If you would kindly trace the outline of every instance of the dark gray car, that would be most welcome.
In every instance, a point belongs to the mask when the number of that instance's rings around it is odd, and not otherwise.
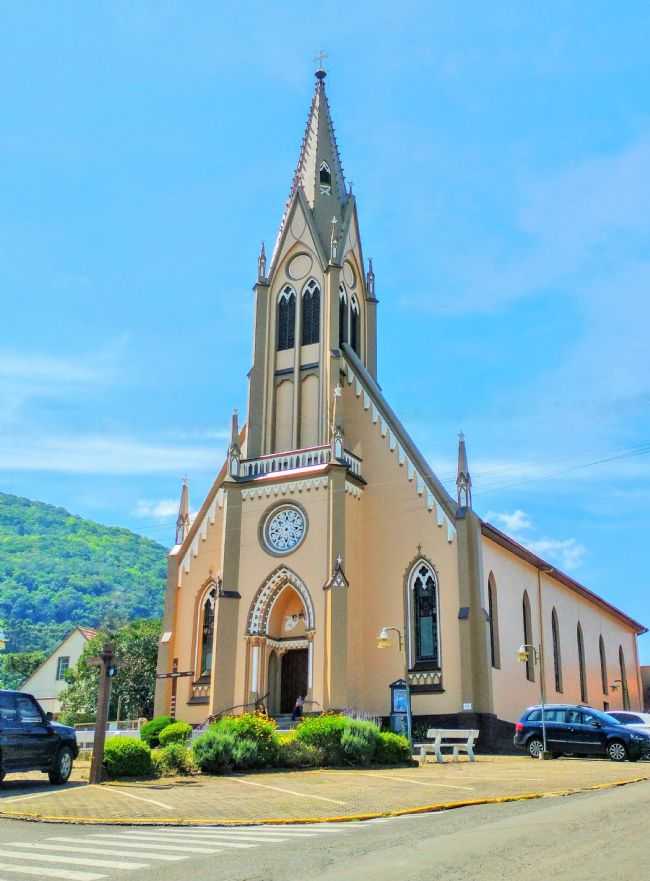
[[[53,722],[31,695],[12,691],[0,691],[0,783],[8,773],[38,770],[48,774],[51,782],[57,784],[65,783],[69,778],[74,760],[78,753],[75,729]]]

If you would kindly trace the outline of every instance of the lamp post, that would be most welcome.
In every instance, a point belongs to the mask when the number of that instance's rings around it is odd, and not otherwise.
[[[530,644],[522,644],[517,651],[517,658],[520,663],[528,663],[532,654],[533,665],[539,665],[540,669],[540,689],[542,726],[543,746],[543,751],[538,758],[543,759],[548,757],[547,746],[545,708],[545,687],[544,676],[543,653],[542,646],[537,647]]]
[[[383,649],[392,647],[393,641],[390,635],[391,631],[397,634],[399,652],[404,651],[404,677],[406,693],[407,719],[407,735],[409,742],[412,748],[412,723],[411,700],[410,688],[408,674],[408,657],[405,648],[405,643],[401,632],[398,628],[390,626],[382,627],[377,637],[377,648]]]

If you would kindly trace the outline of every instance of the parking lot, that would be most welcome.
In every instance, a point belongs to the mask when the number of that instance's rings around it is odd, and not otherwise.
[[[51,786],[44,775],[33,773],[8,778],[0,791],[0,816],[99,822],[129,822],[214,823],[292,821],[376,816],[525,797],[547,797],[650,778],[650,762],[616,763],[605,760],[564,758],[553,761],[537,761],[524,757],[482,757],[474,763],[464,760],[412,767],[380,769],[337,769],[173,778],[144,782],[122,782],[91,786],[86,783],[87,768],[77,766],[70,784],[63,787]]]

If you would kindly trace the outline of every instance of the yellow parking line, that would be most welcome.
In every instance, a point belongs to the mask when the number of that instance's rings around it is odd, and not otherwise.
[[[339,805],[345,805],[347,802],[331,799],[326,797],[310,794],[301,793],[291,790],[265,784],[258,783],[246,780],[236,777],[228,777],[227,780],[238,783],[260,787],[299,797],[315,799]]]

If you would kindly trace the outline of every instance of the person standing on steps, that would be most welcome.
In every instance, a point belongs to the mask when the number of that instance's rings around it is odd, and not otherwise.
[[[292,713],[292,717],[291,718],[292,722],[295,722],[301,718],[303,714],[304,699],[300,694],[296,700]]]

